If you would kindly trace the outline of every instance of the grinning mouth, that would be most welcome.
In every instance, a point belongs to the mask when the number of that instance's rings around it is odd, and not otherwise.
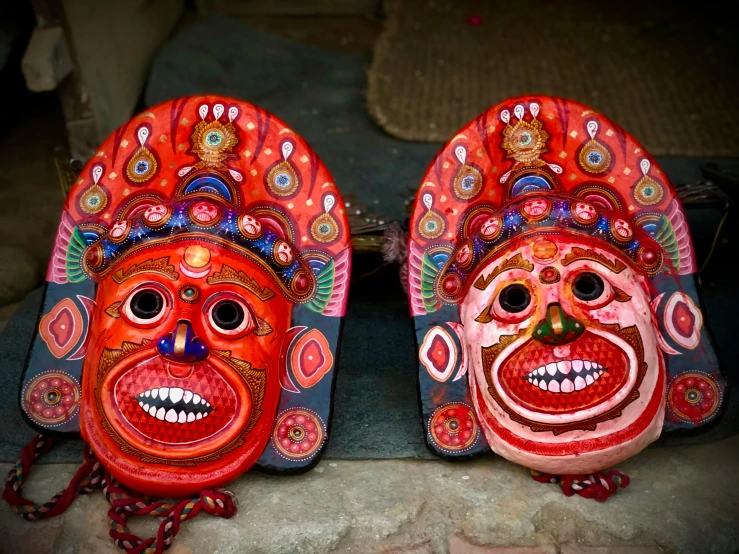
[[[241,411],[245,401],[215,365],[207,361],[192,365],[190,374],[185,378],[174,377],[170,363],[158,356],[154,356],[120,372],[110,389],[111,400],[123,421],[153,443],[172,445],[190,445],[214,436],[229,428]]]
[[[609,369],[594,361],[576,359],[549,363],[532,371],[523,377],[527,381],[533,386],[552,393],[571,393],[575,391],[580,391],[594,384]]]
[[[492,347],[486,355],[491,372],[494,368],[502,391],[516,406],[529,411],[550,415],[555,414],[574,413],[603,405],[616,395],[627,384],[631,370],[631,363],[625,351],[615,341],[587,330],[580,338],[570,344],[570,353],[565,360],[557,355],[557,349],[533,339],[528,340],[501,360],[495,360]]]
[[[139,394],[136,398],[140,407],[152,417],[170,423],[189,423],[207,417],[214,409],[209,402],[198,394],[186,389],[178,387],[156,387]]]

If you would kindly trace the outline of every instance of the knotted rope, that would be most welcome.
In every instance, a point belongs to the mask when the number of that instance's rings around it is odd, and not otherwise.
[[[611,470],[604,474],[599,472],[588,475],[557,475],[542,473],[530,468],[530,473],[535,481],[542,483],[546,482],[561,485],[563,493],[568,497],[577,494],[584,498],[591,498],[603,503],[620,488],[626,488],[630,482],[630,477],[616,470]]]
[[[84,453],[85,461],[77,471],[67,488],[57,494],[44,504],[38,504],[21,496],[22,487],[29,477],[31,468],[38,458],[50,450],[54,440],[39,434],[22,449],[20,458],[9,472],[2,498],[10,505],[11,509],[26,519],[32,521],[59,515],[64,512],[78,495],[87,494],[97,489],[102,489],[111,507],[108,513],[111,520],[109,533],[114,543],[129,554],[160,554],[170,547],[180,528],[181,522],[195,518],[201,511],[225,518],[232,518],[237,512],[234,496],[226,490],[203,490],[198,497],[179,500],[171,503],[138,494],[126,488],[106,471],[86,444]],[[129,517],[146,515],[162,518],[156,537],[143,539],[131,533],[127,525]]]

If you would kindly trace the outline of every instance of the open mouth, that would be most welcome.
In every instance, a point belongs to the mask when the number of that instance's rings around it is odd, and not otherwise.
[[[178,379],[169,369],[170,364],[158,355],[135,365],[120,375],[112,389],[113,401],[124,421],[142,435],[153,441],[169,445],[184,445],[203,440],[223,432],[234,420],[241,407],[241,401],[232,387],[214,366],[206,361],[193,365],[188,377]]]
[[[580,338],[570,344],[566,357],[558,357],[556,348],[532,339],[528,340],[498,365],[497,374],[502,389],[516,405],[530,411],[551,414],[574,413],[604,404],[626,385],[629,379],[631,363],[625,351],[614,342],[605,337],[587,330]]]
[[[171,423],[190,423],[208,416],[214,409],[208,401],[193,391],[177,387],[156,387],[137,395],[138,405],[153,418]]]
[[[554,362],[544,365],[526,375],[525,380],[535,387],[539,387],[543,391],[568,394],[576,391],[580,391],[594,384],[608,369],[596,361],[590,361],[578,359]]]

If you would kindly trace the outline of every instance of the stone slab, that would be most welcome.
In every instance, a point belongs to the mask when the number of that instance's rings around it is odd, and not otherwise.
[[[418,553],[518,553],[605,554],[657,554],[653,547],[670,554],[735,554],[739,538],[736,516],[739,512],[739,481],[731,478],[739,468],[739,435],[723,441],[700,445],[651,448],[623,464],[620,468],[630,475],[633,483],[603,504],[577,497],[566,498],[557,486],[534,482],[523,469],[494,456],[455,464],[439,461],[396,460],[376,461],[324,461],[304,476],[278,477],[251,472],[228,487],[239,499],[239,513],[229,521],[202,514],[183,525],[170,553],[268,554],[275,553],[313,554],[322,552],[351,553],[403,552]],[[0,551],[11,553],[120,554],[108,540],[107,504],[100,492],[77,498],[71,508],[59,518],[35,523],[23,521],[4,504],[0,505]],[[72,465],[46,465],[35,468],[26,492],[37,501],[64,487],[76,468]],[[154,521],[135,521],[132,528],[141,535],[154,533]],[[1,464],[0,471],[8,471],[9,464]],[[512,547],[528,548],[519,552]]]

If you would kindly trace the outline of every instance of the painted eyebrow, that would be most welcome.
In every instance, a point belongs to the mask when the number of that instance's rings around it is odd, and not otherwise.
[[[533,263],[523,258],[522,254],[519,253],[514,256],[506,259],[502,263],[495,267],[491,273],[486,277],[480,275],[476,280],[473,286],[479,290],[484,291],[496,277],[505,271],[513,269],[521,269],[531,273],[534,268]]]
[[[121,268],[112,275],[112,279],[119,284],[136,275],[144,273],[154,273],[165,277],[175,282],[179,278],[179,274],[175,269],[175,267],[169,264],[169,256],[156,259],[150,259],[138,264],[132,266],[125,270]]]
[[[219,271],[215,272],[206,278],[207,284],[212,285],[228,283],[243,287],[253,293],[258,298],[263,301],[267,301],[274,297],[275,293],[269,288],[265,286],[264,288],[260,287],[256,280],[250,277],[243,271],[237,270],[224,264]]]
[[[586,249],[579,247],[574,247],[568,254],[563,257],[561,264],[565,267],[579,260],[586,260],[593,261],[603,266],[613,272],[617,274],[623,271],[627,267],[624,263],[617,259],[611,260],[605,256],[591,249]]]

